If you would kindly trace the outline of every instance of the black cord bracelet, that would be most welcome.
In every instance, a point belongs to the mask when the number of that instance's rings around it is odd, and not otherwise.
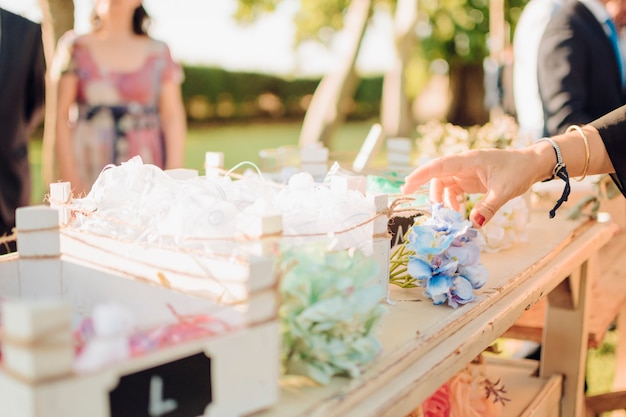
[[[554,218],[557,210],[568,199],[571,189],[568,172],[564,163],[563,162],[561,153],[560,149],[558,145],[553,139],[549,138],[543,138],[539,141],[546,141],[550,143],[555,151],[557,162],[554,168],[553,172],[552,177],[545,180],[543,182],[549,181],[556,178],[560,178],[565,182],[565,186],[563,192],[561,196],[557,201],[554,207],[550,210],[549,215],[550,218]]]

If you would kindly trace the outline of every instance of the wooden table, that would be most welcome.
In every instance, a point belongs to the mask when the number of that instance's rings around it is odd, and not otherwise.
[[[588,329],[588,347],[595,349],[600,347],[610,326],[614,321],[619,319],[626,306],[626,281],[625,277],[626,265],[626,259],[623,255],[626,250],[626,234],[622,231],[614,236],[609,244],[604,247],[600,253],[600,278],[592,283]],[[504,333],[504,337],[523,340],[529,340],[541,343],[543,336],[543,330],[546,304],[548,300],[544,299],[540,301],[530,309],[524,312],[518,321]],[[625,332],[617,333],[620,337]],[[626,344],[626,337],[623,343]],[[626,361],[624,367],[626,371]]]
[[[554,219],[549,219],[546,211],[532,213],[528,242],[517,244],[514,248],[495,254],[484,254],[480,257],[490,273],[489,281],[478,293],[478,300],[455,310],[446,306],[434,306],[422,296],[419,289],[405,290],[391,286],[391,298],[396,305],[389,305],[378,330],[383,349],[381,355],[362,376],[354,379],[336,378],[328,385],[322,387],[304,383],[301,379],[283,378],[281,399],[278,404],[254,417],[326,417],[403,416],[407,414],[513,325],[523,312],[549,293],[540,375],[547,376],[557,373],[564,375],[561,415],[565,417],[584,415],[584,392],[583,388],[587,347],[587,320],[586,307],[590,283],[598,272],[597,253],[611,238],[616,230],[615,224],[581,220],[566,220],[563,212]]]

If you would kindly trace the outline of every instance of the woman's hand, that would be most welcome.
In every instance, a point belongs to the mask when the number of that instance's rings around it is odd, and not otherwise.
[[[431,180],[430,189],[430,199],[435,202],[443,202],[457,211],[459,207],[459,198],[463,198],[465,193],[484,193],[485,197],[477,203],[470,214],[470,219],[476,227],[481,227],[492,218],[499,208],[511,199],[528,191],[533,183],[545,177],[544,158],[539,158],[536,151],[544,151],[547,146],[542,144],[525,149],[509,149],[505,150],[493,149],[472,150],[460,154],[437,158],[418,168],[406,177],[402,192],[408,194],[415,192],[419,187]]]

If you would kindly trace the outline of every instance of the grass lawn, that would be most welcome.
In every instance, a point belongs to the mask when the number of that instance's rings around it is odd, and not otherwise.
[[[185,168],[197,169],[203,176],[205,152],[210,151],[224,153],[224,167],[228,169],[243,161],[249,161],[259,165],[259,150],[266,148],[275,148],[288,145],[297,145],[301,124],[295,122],[291,123],[257,123],[196,127],[189,127],[185,155]],[[331,148],[331,158],[341,161],[356,154],[374,121],[348,122],[340,127],[334,138]],[[41,204],[49,188],[41,182],[41,141],[38,137],[31,142],[30,155],[33,179],[33,189],[31,195],[31,204]]]
[[[587,372],[588,394],[592,395],[604,393],[611,391],[612,383],[616,365],[615,360],[615,353],[617,337],[616,331],[608,331],[602,345],[597,349],[590,349],[587,362]]]

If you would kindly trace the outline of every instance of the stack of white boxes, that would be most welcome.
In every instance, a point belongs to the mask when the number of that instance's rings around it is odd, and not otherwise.
[[[162,415],[191,406],[195,407],[190,415],[240,417],[269,407],[279,399],[280,337],[277,312],[279,304],[275,254],[282,234],[282,216],[239,215],[237,219],[238,230],[246,236],[246,256],[230,257],[123,240],[64,227],[72,217],[68,205],[71,196],[69,183],[51,183],[51,207],[33,206],[17,210],[18,253],[0,257],[0,298],[8,300],[3,304],[2,367],[0,371],[0,415],[31,417],[55,416],[72,417],[114,417],[122,402],[126,410],[150,410],[151,415]],[[122,305],[133,313],[138,329],[176,323],[179,317],[210,316],[228,324],[228,332],[187,341],[114,363],[93,372],[77,373],[74,341],[70,334],[78,322],[89,317],[95,307],[110,302]],[[389,239],[387,235],[388,195],[370,195],[377,213],[372,225],[373,255],[381,267],[375,283],[387,293],[389,262]],[[327,174],[328,148],[314,147],[302,151],[302,169],[319,178]],[[331,191],[339,193],[355,190],[365,195],[365,176],[337,176],[331,183]],[[207,155],[207,177],[217,175],[223,164],[223,155]],[[172,177],[182,180],[199,175],[193,170],[169,171]]]
[[[387,155],[387,168],[393,171],[403,172],[409,170],[411,165],[412,140],[408,138],[395,137],[386,139]]]
[[[303,172],[309,172],[318,182],[324,178],[328,171],[329,150],[318,143],[315,143],[301,148],[300,153],[300,170]]]

